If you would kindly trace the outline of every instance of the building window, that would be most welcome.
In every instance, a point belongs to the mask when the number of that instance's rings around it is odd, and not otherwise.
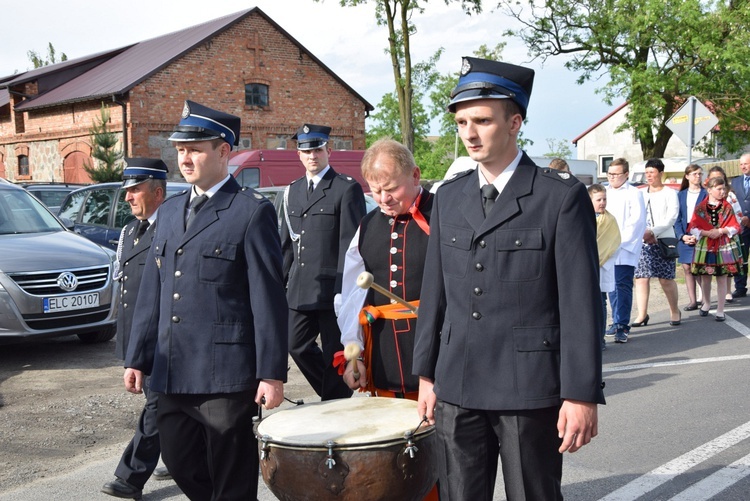
[[[30,172],[29,165],[28,156],[24,155],[18,155],[18,177],[21,178],[21,177],[26,178],[30,177]]]
[[[253,83],[245,85],[245,102],[246,106],[268,107],[268,85]]]
[[[611,164],[615,157],[611,156],[601,156],[600,159],[600,166],[601,170],[600,175],[606,177],[609,165]]]

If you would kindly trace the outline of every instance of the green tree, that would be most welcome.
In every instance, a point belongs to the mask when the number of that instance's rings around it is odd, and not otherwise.
[[[56,52],[53,44],[49,41],[47,51],[47,56],[44,60],[40,54],[33,50],[27,51],[27,56],[34,66],[35,69],[51,64],[57,63]],[[68,59],[66,53],[61,53],[60,62],[66,61]]]
[[[569,145],[569,142],[565,140],[557,140],[553,138],[547,138],[548,152],[543,155],[544,157],[551,158],[560,158],[564,159],[572,157],[572,151]]]
[[[662,157],[672,133],[665,123],[688,96],[692,95],[712,107],[720,122],[720,139],[730,152],[747,142],[750,129],[750,65],[750,3],[746,0],[556,0],[534,1],[500,0],[499,7],[522,23],[522,28],[508,33],[517,35],[525,42],[531,56],[542,58],[561,55],[567,56],[566,68],[580,73],[579,83],[607,74],[609,80],[598,91],[610,106],[615,98],[625,98],[630,105],[622,129],[633,129],[640,142],[644,158]]]
[[[122,168],[120,161],[123,157],[121,150],[117,147],[118,141],[118,134],[108,131],[107,125],[110,120],[110,114],[108,108],[102,103],[100,111],[100,116],[92,122],[92,126],[89,130],[93,147],[92,152],[92,157],[97,160],[98,165],[94,166],[89,162],[84,165],[84,169],[95,183],[118,181],[122,180]]]
[[[412,151],[415,151],[415,136],[413,109],[414,105],[418,100],[414,89],[413,70],[411,56],[411,36],[417,32],[412,19],[414,15],[423,13],[426,0],[371,0],[375,3],[376,19],[379,26],[386,26],[388,30],[388,47],[387,52],[390,56],[399,114],[401,142]],[[466,14],[481,13],[481,0],[460,0],[461,7]],[[340,6],[356,6],[366,3],[370,0],[339,0]],[[446,4],[459,0],[444,0]]]

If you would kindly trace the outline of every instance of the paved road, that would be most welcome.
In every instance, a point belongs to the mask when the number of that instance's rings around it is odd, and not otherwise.
[[[566,499],[578,501],[676,500],[683,501],[700,500],[733,501],[750,499],[750,328],[750,298],[745,298],[728,307],[726,323],[715,322],[712,315],[703,319],[694,312],[684,314],[682,326],[670,327],[665,307],[651,310],[651,321],[647,327],[632,330],[628,345],[610,344],[604,354],[607,405],[600,409],[599,437],[581,451],[566,457],[564,476],[564,492]],[[86,467],[57,478],[47,479],[0,495],[0,501],[43,501],[71,499],[112,499],[97,492],[104,480],[110,478],[124,444],[93,458]],[[144,493],[144,500],[186,500],[172,482],[150,481]],[[295,372],[290,378],[297,392],[309,391]],[[275,499],[263,485],[259,497],[262,501]],[[495,500],[505,499],[501,485],[497,486]],[[314,400],[309,394],[293,396]]]

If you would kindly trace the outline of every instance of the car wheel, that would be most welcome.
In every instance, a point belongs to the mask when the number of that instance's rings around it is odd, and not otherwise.
[[[81,342],[86,344],[101,343],[106,342],[110,340],[115,336],[116,332],[116,326],[112,325],[104,328],[99,331],[89,333],[77,334]]]

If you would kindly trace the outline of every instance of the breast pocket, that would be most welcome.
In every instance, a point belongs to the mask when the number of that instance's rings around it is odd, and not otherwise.
[[[542,267],[544,247],[544,241],[541,228],[519,229],[518,227],[495,231],[495,248],[497,252],[497,266],[495,267],[497,278],[502,281],[530,281],[539,279],[542,274]]]
[[[237,258],[237,245],[224,242],[204,242],[200,248],[200,252],[199,277],[201,282],[220,284],[228,284],[234,282],[235,265]]]
[[[441,229],[440,239],[441,249],[442,268],[445,275],[460,278],[466,276],[468,267],[470,261],[472,244],[474,236],[474,232],[467,228],[448,225],[443,225]]]
[[[165,256],[166,240],[162,240],[158,241],[155,240],[153,243],[153,249],[154,257],[159,273],[161,282],[164,282],[166,277]]]
[[[323,205],[317,204],[309,210],[302,218],[309,218],[309,228],[316,230],[332,230],[336,227],[337,213],[335,205]]]

